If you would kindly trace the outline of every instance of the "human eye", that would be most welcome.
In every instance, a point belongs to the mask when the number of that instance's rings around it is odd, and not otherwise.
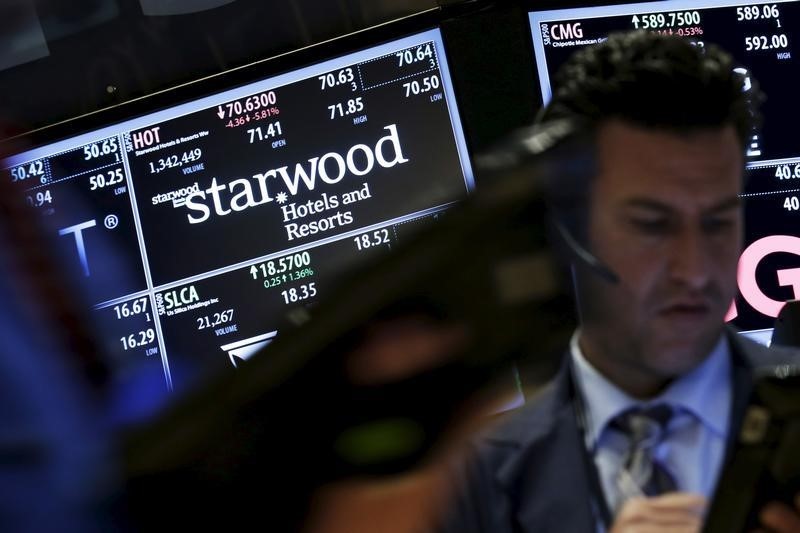
[[[668,217],[660,216],[633,216],[629,218],[629,224],[635,231],[644,235],[662,235],[668,233],[670,229],[670,221]]]
[[[737,225],[737,219],[732,216],[712,216],[703,220],[702,225],[703,229],[708,233],[723,233],[735,228]]]

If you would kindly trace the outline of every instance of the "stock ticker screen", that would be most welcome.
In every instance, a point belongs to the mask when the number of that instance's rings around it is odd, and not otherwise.
[[[86,284],[106,350],[115,361],[138,361],[161,366],[167,389],[182,387],[197,372],[237,366],[277,336],[276,323],[290,306],[305,305],[324,295],[337,276],[363,259],[389,249],[418,225],[434,218],[470,191],[473,181],[439,30],[434,29],[231,89],[20,153],[4,159],[2,179],[11,181],[52,230],[63,256],[71,259]]]
[[[735,57],[745,78],[746,91],[752,74],[769,98],[763,107],[765,122],[760,131],[754,132],[747,149],[747,182],[743,193],[746,222],[745,247],[740,260],[738,280],[740,293],[727,317],[758,340],[768,340],[776,317],[784,301],[800,298],[800,146],[795,132],[800,116],[796,86],[800,78],[800,56],[800,5],[798,1],[764,2],[681,0],[529,12],[534,50],[543,99],[545,103],[551,98],[550,78],[575,49],[604,41],[610,32],[636,29],[686,37],[702,47],[709,41],[720,45]]]

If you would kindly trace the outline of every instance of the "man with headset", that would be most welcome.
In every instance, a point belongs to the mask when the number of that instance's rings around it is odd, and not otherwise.
[[[609,282],[587,266],[575,265],[576,293],[581,319],[561,371],[541,393],[505,423],[477,441],[452,511],[447,531],[535,532],[646,531],[698,531],[742,418],[752,384],[753,366],[798,361],[796,355],[765,350],[725,328],[724,317],[736,292],[736,270],[744,231],[740,201],[744,168],[744,151],[762,97],[756,86],[746,93],[729,55],[714,46],[697,47],[686,40],[643,33],[612,35],[605,43],[578,51],[557,74],[553,99],[542,115],[542,121],[567,118],[587,123],[594,133],[598,167],[587,196],[579,237],[618,280]],[[762,511],[761,523],[775,531],[800,531],[800,497],[794,509],[776,502]]]

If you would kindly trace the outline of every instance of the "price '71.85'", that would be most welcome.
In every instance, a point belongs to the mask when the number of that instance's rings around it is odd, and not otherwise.
[[[330,119],[332,120],[338,117],[342,117],[346,115],[349,115],[360,112],[364,110],[364,104],[361,97],[357,97],[357,98],[338,103],[328,106],[328,110],[330,111]]]

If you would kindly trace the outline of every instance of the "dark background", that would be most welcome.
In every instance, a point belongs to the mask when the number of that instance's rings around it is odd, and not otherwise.
[[[527,14],[528,9],[548,9],[609,4],[598,0],[535,1],[355,0],[284,0],[277,2],[250,0],[178,0],[156,2],[145,0],[9,0],[0,5],[0,139],[44,127],[13,144],[17,147],[48,141],[175,104],[398,37],[437,25],[442,28],[452,81],[470,152],[483,150],[514,129],[531,123],[541,103]],[[744,58],[744,33],[762,33],[755,23],[746,28],[734,25],[729,33],[706,18],[707,41],[721,41],[751,69],[771,98],[764,109],[767,119],[763,147],[766,156],[783,157],[793,155],[797,108],[792,104],[794,59],[777,65],[764,54]],[[760,198],[746,203],[749,218],[747,242],[774,233],[796,234],[798,214],[781,211],[774,199]],[[758,270],[767,294],[775,298],[787,297],[787,289],[776,286],[775,269],[797,266],[797,257],[775,254]],[[781,3],[782,19],[793,52],[795,27],[800,31],[800,5]],[[771,327],[772,321],[758,315],[739,299],[740,326],[748,328]],[[389,124],[372,115],[367,101],[368,129]],[[186,176],[187,183],[209,183],[198,174]],[[179,13],[182,4],[209,8]],[[285,137],[291,143],[290,120],[283,123]],[[365,139],[375,141],[381,135],[372,131]],[[174,153],[167,150],[152,153],[152,157]],[[753,189],[764,190],[758,182],[750,182]],[[303,160],[288,157],[287,164]],[[171,6],[176,14],[162,13]],[[160,5],[162,15],[151,12]]]
[[[234,0],[215,8],[175,15],[146,15],[144,7],[157,2],[163,7],[220,4],[226,0],[174,0],[158,2],[151,0],[10,0],[0,5],[0,138],[46,126],[261,60],[273,57],[437,7],[437,0],[284,0],[280,1]],[[483,146],[515,127],[530,121],[538,99],[531,84],[529,41],[523,10],[513,2],[468,1],[439,3],[460,4],[446,7],[441,15],[452,68],[457,72],[461,106],[476,112],[461,118],[473,131],[468,134],[476,146]]]

